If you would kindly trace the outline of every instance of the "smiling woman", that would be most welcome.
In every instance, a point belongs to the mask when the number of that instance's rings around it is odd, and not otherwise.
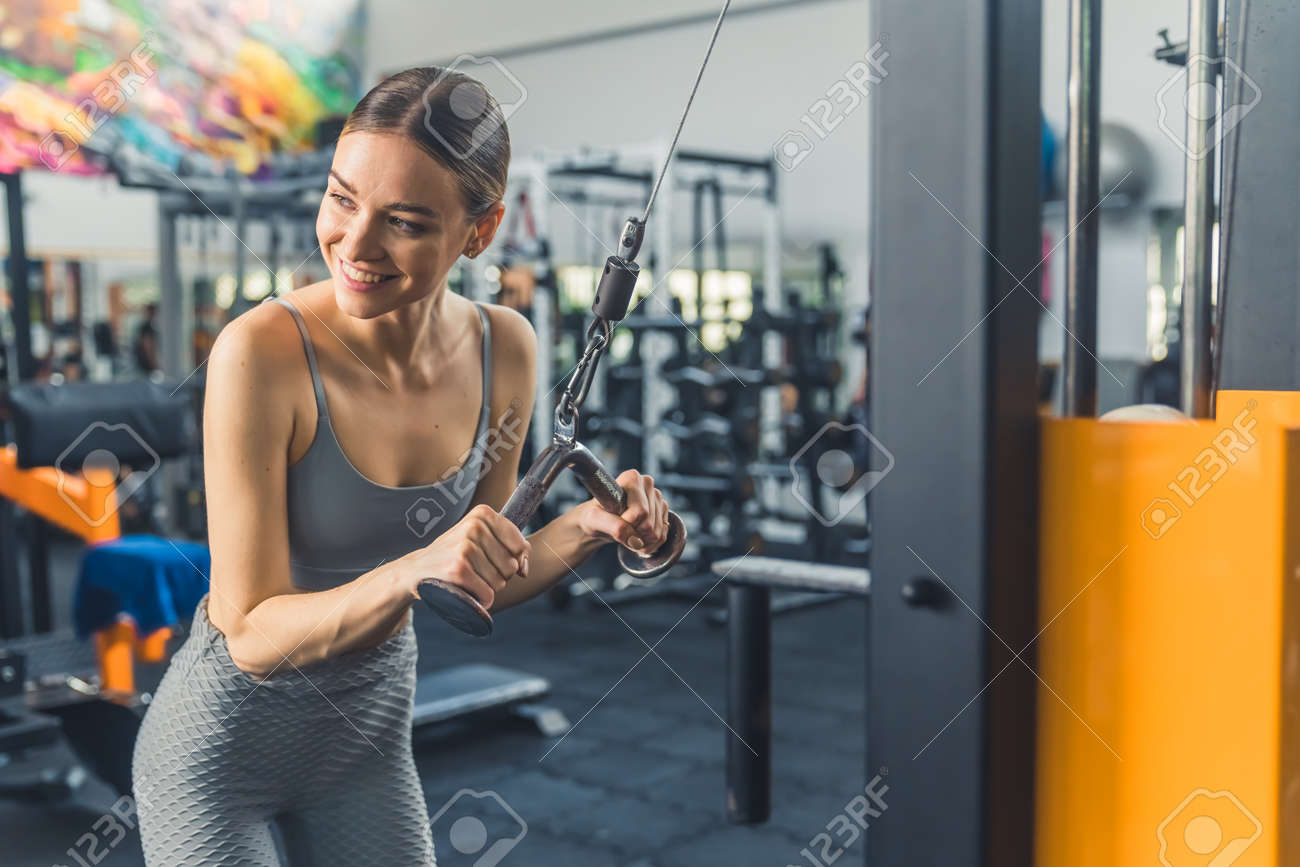
[[[429,284],[429,277],[449,268],[461,252],[473,258],[486,246],[502,216],[511,146],[501,109],[484,86],[464,74],[433,68],[419,68],[398,73],[377,86],[357,106],[344,127],[316,228],[321,248],[336,280],[337,304],[352,315],[365,318],[406,294],[411,288]],[[369,208],[383,215],[383,238],[358,236],[356,215]],[[460,240],[455,230],[467,221],[473,225],[474,235],[463,248],[453,242]],[[418,159],[421,151],[446,171],[432,174],[423,169],[428,160]],[[391,262],[379,262],[367,257],[383,247],[390,254]],[[440,209],[430,203],[456,202],[454,207]],[[365,293],[365,299],[348,297],[353,293]],[[380,175],[389,183],[385,190]]]
[[[276,824],[292,865],[434,864],[433,849],[409,737],[417,651],[409,614],[421,583],[437,577],[496,612],[538,595],[611,540],[651,553],[667,538],[667,503],[650,478],[630,469],[618,477],[629,507],[619,516],[604,511],[594,499],[573,508],[526,538],[500,511],[515,486],[534,393],[536,339],[526,319],[503,307],[475,304],[448,291],[448,274],[460,255],[477,256],[491,241],[501,221],[510,145],[500,108],[482,85],[461,74],[430,68],[405,71],[381,83],[358,104],[339,138],[316,230],[331,278],[251,310],[223,331],[211,352],[204,416],[205,467],[212,562],[210,595],[198,605],[192,631],[156,693],[137,740],[133,773],[142,838],[148,865],[280,865],[270,826]]]

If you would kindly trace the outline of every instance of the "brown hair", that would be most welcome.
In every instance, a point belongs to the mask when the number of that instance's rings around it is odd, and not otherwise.
[[[439,67],[417,67],[387,77],[367,93],[349,115],[341,133],[364,132],[398,134],[407,137],[455,175],[471,219],[481,216],[505,197],[510,154],[509,136],[501,106],[482,83],[463,73]]]

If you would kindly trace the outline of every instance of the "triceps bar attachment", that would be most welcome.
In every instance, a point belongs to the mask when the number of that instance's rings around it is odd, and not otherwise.
[[[592,307],[595,318],[588,331],[588,343],[556,407],[553,442],[537,457],[503,508],[502,514],[522,531],[535,514],[552,484],[566,467],[574,472],[583,486],[606,512],[621,514],[626,508],[627,496],[608,469],[575,436],[580,410],[592,383],[599,360],[608,345],[614,324],[626,316],[639,271],[634,259],[641,245],[645,221],[631,218],[623,230],[618,255],[608,257]],[[477,599],[460,587],[432,576],[419,584],[419,597],[448,623],[469,634],[480,637],[492,634],[493,616]],[[645,556],[621,546],[618,555],[621,567],[633,578],[646,579],[661,575],[678,561],[684,548],[687,534],[679,515],[670,511],[668,537],[659,549]]]

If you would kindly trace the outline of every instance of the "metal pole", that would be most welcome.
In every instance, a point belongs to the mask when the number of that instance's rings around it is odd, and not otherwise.
[[[1210,416],[1210,385],[1212,377],[1211,334],[1213,315],[1212,296],[1213,225],[1215,217],[1215,176],[1216,170],[1214,133],[1217,109],[1217,81],[1219,61],[1217,0],[1190,0],[1186,103],[1184,237],[1182,307],[1181,402],[1183,411],[1196,419]]]
[[[29,273],[25,245],[25,226],[21,177],[20,173],[4,174],[9,240],[9,252],[7,258],[12,309],[11,315],[14,332],[14,347],[17,358],[10,361],[16,366],[19,382],[31,381],[36,376],[36,365],[31,346],[30,297]]]
[[[694,184],[692,192],[692,203],[693,207],[692,218],[692,241],[695,246],[693,256],[697,282],[696,288],[698,317],[703,318],[702,310],[704,305],[705,236],[706,230],[704,226],[704,195],[709,182],[701,180]]]
[[[727,703],[728,731],[726,739],[726,813],[732,824],[758,824],[769,820],[771,804],[771,637],[770,588],[732,584],[727,587]]]
[[[278,218],[274,213],[269,213],[266,219],[269,231],[269,239],[267,267],[269,272],[270,288],[269,295],[276,295],[277,276],[280,264],[281,232],[279,225]]]
[[[643,399],[642,422],[646,434],[643,440],[643,473],[658,475],[665,451],[669,461],[676,460],[678,446],[656,435],[665,409],[671,405],[671,391],[663,384],[661,373],[663,362],[672,344],[669,338],[648,329],[642,336]],[[664,294],[672,296],[667,286],[669,274],[678,263],[673,253],[674,201],[673,191],[676,177],[676,158],[667,161],[672,152],[669,140],[663,140],[657,145],[652,163],[664,162],[663,188],[665,193],[654,211],[658,221],[654,229],[655,242],[651,268],[653,281],[650,294],[655,294],[655,287],[662,284]],[[662,315],[662,308],[650,301],[648,295],[637,308],[644,316]]]
[[[8,263],[16,358],[10,361],[16,365],[20,383],[35,379],[37,368],[31,345],[31,301],[29,271],[25,241],[25,225],[21,173],[4,175],[9,239]],[[29,568],[28,578],[34,632],[48,632],[51,627],[47,534],[44,522],[34,514],[25,519],[29,533],[27,549]],[[4,609],[8,616],[4,631],[10,636],[22,635],[25,626],[21,603],[21,579],[17,567],[17,528],[11,504],[5,503],[2,523],[7,533],[4,542]]]
[[[188,373],[184,368],[186,354],[182,332],[183,325],[181,281],[178,246],[179,242],[177,227],[178,209],[174,208],[168,196],[159,196],[158,221],[159,278],[160,292],[158,311],[160,323],[158,334],[162,371],[165,377],[179,379]]]
[[[1063,362],[1065,416],[1095,416],[1097,408],[1097,267],[1098,251],[1100,54],[1101,0],[1070,0],[1070,21],[1067,140],[1066,248],[1065,325],[1067,332]]]
[[[247,233],[247,217],[242,184],[238,175],[232,175],[231,196],[232,214],[235,225],[235,275],[236,287],[235,298],[231,309],[232,317],[249,309],[251,305],[245,298],[245,275],[247,264],[247,251],[243,240]]]
[[[28,579],[32,617],[32,630],[35,635],[51,632],[53,627],[49,562],[49,526],[43,518],[33,513],[28,513],[25,518],[28,531],[27,555],[29,572]]]
[[[762,297],[753,299],[755,308],[760,304],[770,313],[779,313],[786,307],[782,281],[782,229],[780,203],[780,172],[774,158],[767,162],[762,243]],[[764,387],[759,394],[759,438],[763,449],[774,454],[791,454],[805,444],[801,442],[787,443],[782,414],[780,387]],[[769,369],[776,369],[784,362],[782,335],[769,331],[761,336],[762,364]],[[758,500],[762,507],[776,511],[781,507],[781,487],[774,478],[760,482]]]
[[[9,499],[0,498],[0,638],[9,639],[21,637],[26,632],[21,575],[19,571],[17,518],[14,505]]]
[[[537,376],[535,387],[534,413],[532,422],[533,456],[539,455],[552,442],[554,405],[552,399],[552,377],[556,374],[554,355],[555,334],[560,325],[555,319],[558,308],[558,285],[551,287],[535,287],[533,309],[535,330],[538,336]],[[523,174],[523,189],[527,192],[530,202],[538,204],[534,211],[535,225],[538,237],[552,240],[549,215],[552,199],[548,193],[549,179],[547,165],[543,162],[529,163]],[[588,262],[598,261],[589,257]]]

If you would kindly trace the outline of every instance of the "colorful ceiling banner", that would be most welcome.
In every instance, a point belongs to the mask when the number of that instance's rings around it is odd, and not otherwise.
[[[106,155],[126,149],[175,172],[185,158],[219,172],[229,165],[246,174],[266,173],[272,156],[312,150],[317,120],[348,113],[360,97],[364,14],[361,0],[0,0],[0,172],[31,168],[78,174],[107,172]]]

